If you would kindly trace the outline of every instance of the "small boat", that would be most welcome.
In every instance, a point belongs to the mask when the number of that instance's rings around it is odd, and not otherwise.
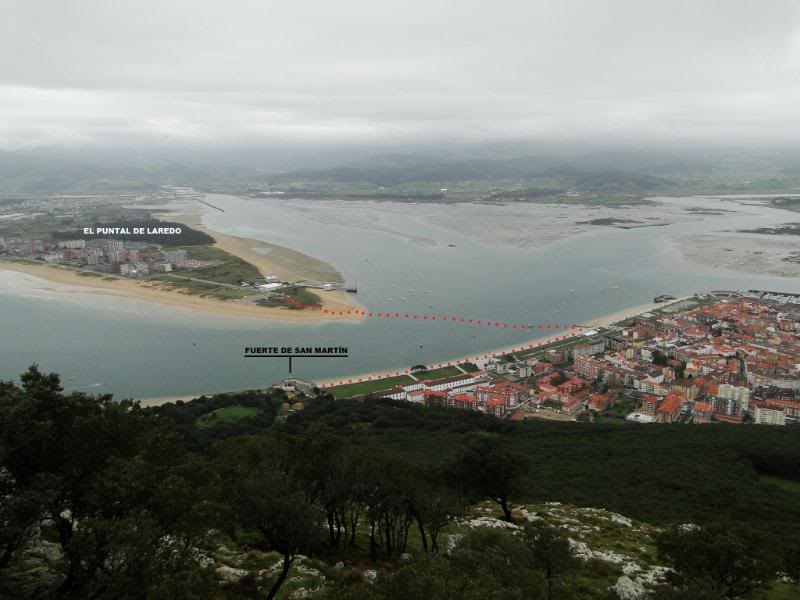
[[[570,289],[569,291],[570,293],[574,293],[577,291],[574,289]]]
[[[433,309],[434,307],[435,309],[435,305],[433,304],[429,304],[429,308]]]
[[[406,302],[408,300],[404,297],[402,297],[401,300],[402,302]]]
[[[450,247],[456,247],[456,245],[451,243],[447,245]]]

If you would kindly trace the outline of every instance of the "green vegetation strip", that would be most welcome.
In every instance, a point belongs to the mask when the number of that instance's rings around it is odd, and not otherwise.
[[[186,250],[188,258],[197,260],[212,261],[219,264],[210,267],[184,272],[190,276],[218,282],[237,285],[243,282],[251,283],[263,277],[255,266],[218,248],[211,246],[189,246],[179,248]]]
[[[258,301],[259,305],[267,307],[286,307],[294,309],[301,309],[311,307],[322,306],[322,301],[318,296],[304,287],[294,286],[279,290],[271,297]]]
[[[450,377],[464,374],[461,370],[454,366],[449,366],[425,371],[417,372],[413,374],[419,381],[426,381]]]
[[[414,379],[406,375],[399,376],[338,386],[330,388],[326,388],[326,392],[332,393],[337,398],[348,398],[361,395],[388,389],[396,385],[413,383]]]

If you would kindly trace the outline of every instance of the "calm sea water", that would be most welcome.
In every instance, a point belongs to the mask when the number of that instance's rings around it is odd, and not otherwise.
[[[683,295],[702,290],[762,288],[800,292],[800,279],[740,275],[726,271],[690,267],[667,251],[666,235],[760,226],[793,220],[791,213],[758,206],[743,207],[747,214],[731,217],[705,216],[703,221],[632,230],[604,229],[533,250],[494,248],[426,222],[421,215],[377,210],[379,230],[323,223],[312,214],[285,209],[279,200],[255,200],[216,195],[207,199],[227,212],[207,210],[203,221],[213,229],[281,244],[326,259],[340,269],[348,282],[358,282],[358,301],[373,310],[455,315],[500,321],[579,323],[648,301],[660,293]],[[437,362],[532,340],[539,332],[470,328],[454,323],[370,319],[362,323],[280,324],[212,316],[129,301],[19,293],[0,289],[0,378],[13,378],[35,361],[44,369],[61,372],[66,388],[111,393],[118,397],[157,397],[267,386],[288,374],[287,359],[243,359],[244,346],[348,346],[349,359],[295,359],[293,374],[311,379],[406,368],[412,364]],[[676,206],[713,206],[718,200],[669,199]],[[439,240],[436,246],[417,245],[391,231]],[[344,201],[340,207],[345,216],[350,205]]]

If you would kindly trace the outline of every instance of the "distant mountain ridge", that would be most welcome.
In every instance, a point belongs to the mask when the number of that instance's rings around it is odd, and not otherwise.
[[[104,165],[77,160],[71,160],[28,152],[16,152],[0,151],[0,194],[13,195],[76,193],[83,194],[123,192],[151,192],[166,184],[214,186],[223,183],[256,182],[263,180],[263,173],[254,169],[165,160],[155,161],[142,161],[132,160],[124,164]]]
[[[800,185],[800,152],[785,150],[615,150],[562,154],[531,150],[515,154],[505,149],[493,150],[491,146],[464,149],[398,152],[375,155],[326,168],[302,168],[280,172],[270,169],[271,162],[265,158],[263,166],[241,166],[246,163],[204,157],[193,161],[143,157],[133,151],[129,158],[123,153],[103,161],[84,153],[76,152],[74,158],[63,152],[56,154],[43,151],[0,151],[0,194],[11,195],[73,193],[150,192],[165,184],[186,185],[204,189],[222,189],[236,193],[249,187],[305,188],[307,184],[352,186],[404,187],[402,194],[419,184],[413,193],[429,194],[439,191],[436,184],[479,182],[497,182],[499,187],[509,185],[545,189],[562,193],[572,189],[597,193],[636,194],[661,193],[689,189],[786,189]],[[255,155],[250,162],[259,165]]]

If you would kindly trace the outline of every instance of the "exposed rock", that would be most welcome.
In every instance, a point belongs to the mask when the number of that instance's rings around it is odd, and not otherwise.
[[[364,570],[363,575],[364,581],[368,583],[373,584],[377,581],[378,575],[377,570],[369,569],[371,570]]]
[[[575,557],[585,560],[592,559],[596,559],[614,564],[620,564],[630,562],[630,557],[609,551],[599,550],[593,550],[584,542],[567,538],[571,549]]]
[[[55,562],[60,561],[63,557],[63,552],[60,544],[40,539],[29,548],[29,553],[34,556],[40,557],[49,562]]]
[[[525,508],[521,508],[520,512],[525,519],[529,522],[540,520],[544,520],[543,517],[538,516],[535,511],[529,511]]]
[[[622,571],[624,575],[629,576],[633,575],[642,571],[642,567],[635,563],[627,563],[623,566]]]
[[[643,585],[652,586],[663,583],[665,582],[667,574],[671,572],[672,568],[661,566],[654,566],[646,571],[636,576],[636,581]]]
[[[617,579],[617,582],[608,589],[615,593],[620,600],[643,600],[646,595],[646,590],[641,584],[632,580],[628,577],[624,575]]]
[[[470,528],[483,527],[489,527],[514,530],[519,529],[519,527],[513,523],[492,517],[479,517],[474,519],[466,521],[466,523]]]
[[[244,569],[238,569],[230,567],[226,565],[222,565],[216,569],[216,572],[219,577],[228,582],[237,582],[249,574],[249,571]]]

